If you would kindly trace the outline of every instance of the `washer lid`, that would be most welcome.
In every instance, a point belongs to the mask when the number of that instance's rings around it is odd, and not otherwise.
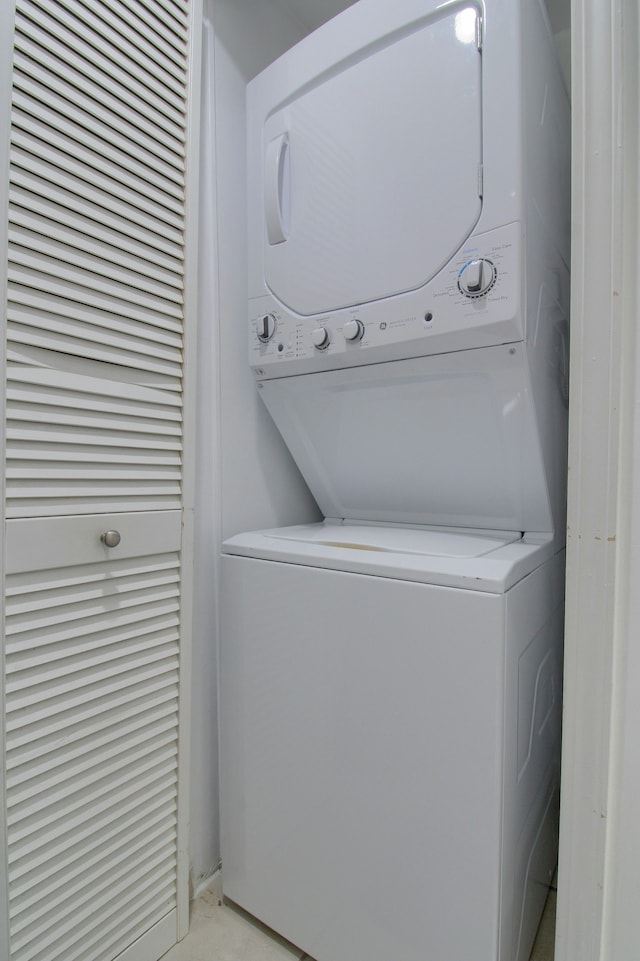
[[[480,178],[482,154],[481,59],[477,39],[480,12],[475,6],[447,5],[334,63],[327,52],[326,67],[315,82],[295,92],[296,77],[291,77],[291,99],[273,108],[262,129],[264,266],[266,284],[275,297],[295,313],[311,315],[377,300],[422,287],[447,263],[471,233],[482,211]]]
[[[352,550],[450,558],[470,558],[482,556],[521,539],[521,532],[498,532],[435,530],[392,527],[326,521],[321,525],[307,525],[264,532],[266,537],[278,540],[296,541],[314,545]]]
[[[397,528],[329,520],[322,523],[238,534],[223,543],[223,553],[286,565],[294,564],[347,573],[418,582],[424,584],[497,594],[502,594],[553,554],[553,535],[521,535],[517,532]],[[286,590],[283,586],[282,598],[286,604]]]

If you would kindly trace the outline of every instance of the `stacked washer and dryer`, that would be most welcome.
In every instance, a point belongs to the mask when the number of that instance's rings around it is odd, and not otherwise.
[[[222,561],[221,746],[223,887],[225,895],[320,961],[527,961],[556,861],[561,690],[567,407],[567,317],[569,242],[569,107],[541,0],[452,0],[361,0],[270,65],[248,88],[249,356],[258,389],[326,519],[321,523],[238,535],[225,542]]]

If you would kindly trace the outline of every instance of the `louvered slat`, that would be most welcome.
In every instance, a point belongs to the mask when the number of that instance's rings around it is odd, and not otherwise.
[[[58,371],[10,365],[7,398],[7,510],[10,517],[43,516],[86,513],[101,510],[167,509],[180,506],[181,482],[180,434],[181,426],[179,394]],[[116,388],[120,396],[112,396]]]
[[[14,916],[13,927],[15,933],[14,946],[20,947],[49,933],[52,923],[59,925],[57,934],[71,930],[110,900],[112,884],[144,882],[148,874],[153,872],[175,854],[170,825],[163,838],[154,845],[145,845],[144,850],[135,845],[115,856],[105,865],[102,873],[98,874],[94,871],[82,878],[80,883],[84,889],[77,892],[74,885],[66,890],[75,896],[74,915],[66,917],[64,923],[60,925],[59,909],[65,897],[60,893],[47,901],[47,910],[35,925],[23,917],[22,922]],[[142,854],[144,861],[139,860]]]
[[[52,226],[46,236],[39,233],[42,226],[40,217],[29,214],[13,205],[9,208],[12,225],[9,242],[17,247],[24,246],[45,256],[64,257],[65,263],[94,271],[100,275],[109,277],[119,283],[129,284],[152,294],[182,304],[182,277],[178,274],[172,274],[164,267],[157,268],[141,257],[132,260],[136,269],[131,268],[131,251],[123,252],[121,248],[94,238],[83,231],[74,230],[67,222],[64,226]],[[51,209],[51,213],[62,218],[64,212]]]
[[[73,171],[60,169],[56,171],[56,181],[51,181],[51,166],[46,159],[40,160],[36,154],[28,151],[33,144],[24,137],[24,150],[19,143],[20,138],[16,132],[12,150],[12,174],[11,187],[18,184],[32,195],[34,204],[39,199],[60,203],[66,217],[66,208],[81,212],[107,230],[114,230],[117,235],[123,233],[154,248],[167,253],[178,261],[182,259],[180,222],[175,225],[168,223],[165,216],[155,217],[117,194],[96,191],[93,184],[81,176],[76,176]],[[49,219],[45,212],[44,219]]]
[[[147,104],[162,129],[174,130],[178,139],[184,140],[184,120],[182,98],[172,95],[164,88],[161,96],[142,82],[142,77],[129,70],[123,69],[123,61],[112,49],[108,58],[103,51],[90,44],[85,37],[73,33],[73,46],[69,42],[69,37],[64,25],[57,21],[44,10],[33,12],[28,21],[28,33],[18,33],[15,38],[16,46],[25,52],[24,43],[36,43],[43,51],[47,51],[59,60],[72,66],[95,86],[122,98],[123,91],[127,91],[128,99],[132,97]]]
[[[41,899],[51,899],[58,895],[63,902],[76,884],[101,873],[101,857],[121,858],[124,852],[145,848],[147,833],[152,840],[175,826],[175,809],[166,805],[166,793],[173,782],[159,783],[153,791],[138,792],[122,800],[118,813],[111,810],[90,816],[84,824],[78,821],[73,825],[73,833],[63,829],[39,836],[51,858],[46,863],[52,870],[47,873],[42,871],[42,860],[35,857],[33,848],[29,851],[17,844],[12,848],[11,855],[15,865],[12,904],[12,917],[18,919],[20,928],[29,921],[31,911]]]
[[[109,144],[120,128],[120,136],[125,129],[137,131],[136,141],[132,143],[118,139],[117,143],[122,146],[124,154],[165,172],[167,176],[179,182],[175,172],[183,169],[184,145],[184,130],[181,116],[152,93],[133,84],[118,73],[118,85],[112,78],[112,67],[106,75],[92,60],[87,61],[41,28],[52,24],[43,17],[38,24],[31,24],[28,36],[22,33],[16,35],[16,61],[21,70],[20,89],[28,93],[29,87],[26,81],[49,83],[48,71],[55,72],[56,112],[88,130],[92,130]],[[91,96],[84,94],[79,106],[86,109],[74,109],[74,102],[68,97],[78,85],[84,85],[92,92]],[[31,109],[39,114],[43,106],[37,99],[30,101]],[[173,148],[164,145],[158,139],[160,129]],[[91,113],[86,112],[87,105],[92,108]],[[111,131],[110,137],[105,137],[106,131]],[[122,99],[126,90],[127,100]],[[144,143],[138,144],[140,137]]]
[[[182,391],[182,354],[186,114],[188,66],[188,1],[169,5],[148,0],[17,0],[11,133],[8,291],[7,516],[40,517],[101,511],[162,510],[181,506],[180,445],[167,448],[165,437],[180,439],[180,413],[167,394]],[[61,357],[103,368],[91,385],[78,386],[78,378]],[[146,397],[125,392],[122,381],[150,392]],[[50,375],[59,364],[64,376],[54,384]],[[123,396],[134,403],[118,404]],[[31,351],[38,361],[30,367]]]
[[[57,191],[54,197],[41,198],[33,189],[29,190],[22,189],[20,184],[14,184],[10,194],[11,222],[35,230],[40,226],[43,218],[52,224],[53,234],[61,229],[55,224],[64,224],[64,228],[70,236],[91,239],[95,243],[101,243],[119,253],[120,258],[133,258],[138,270],[156,278],[161,277],[178,287],[182,287],[182,273],[173,275],[176,265],[175,257],[180,253],[179,248],[173,248],[173,257],[168,256],[156,247],[144,242],[144,236],[131,236],[124,229],[121,221],[116,221],[119,229],[107,228],[103,222],[106,211],[93,211],[93,217],[86,216],[78,207],[78,198],[71,199],[61,191]]]
[[[184,22],[180,23],[177,18],[168,18],[159,14],[163,13],[162,8],[143,4],[135,0],[101,0],[101,4],[115,15],[119,17],[135,31],[142,30],[148,37],[152,37],[154,45],[162,51],[164,55],[179,62],[183,62],[186,51],[187,37]],[[181,60],[176,57],[177,52],[182,54]]]
[[[29,732],[29,738],[24,737],[24,726],[20,728],[20,735],[14,730],[9,740],[6,760],[7,768],[18,766],[26,761],[46,755],[60,747],[72,752],[78,744],[83,745],[87,743],[87,739],[95,736],[106,739],[116,735],[111,732],[118,732],[120,723],[138,723],[132,719],[144,720],[143,715],[148,717],[165,716],[173,711],[176,692],[171,685],[166,685],[156,690],[143,691],[129,701],[108,704],[104,709],[89,716],[85,715],[80,721],[71,716],[64,721],[62,714],[58,714],[58,725],[53,725],[43,733],[41,729]],[[104,714],[109,714],[109,724],[105,727]]]
[[[81,350],[86,359],[122,366],[125,362],[130,368],[141,371],[143,381],[149,373],[165,377],[178,385],[181,371],[180,358],[172,357],[166,360],[160,355],[172,352],[150,346],[148,353],[144,352],[145,342],[137,343],[130,341],[123,349],[117,345],[118,337],[114,336],[110,345],[104,345],[99,332],[79,324],[74,325],[68,335],[64,329],[66,325],[53,318],[48,329],[32,322],[32,314],[23,311],[19,319],[27,323],[15,322],[16,313],[13,309],[8,313],[12,321],[8,338],[7,358],[9,362],[20,360],[20,349],[25,347],[40,350],[60,351],[66,348],[72,354]],[[40,317],[44,320],[52,316],[47,312],[43,312]]]
[[[94,858],[99,863],[100,857],[138,841],[144,845],[144,823],[142,815],[151,803],[158,812],[158,818],[165,823],[173,823],[175,806],[167,800],[175,797],[175,771],[170,763],[147,771],[138,783],[125,783],[114,788],[109,797],[77,808],[60,822],[54,818],[28,834],[29,822],[25,824],[22,833],[16,827],[9,851],[9,861],[12,872],[12,911],[16,913],[23,909],[25,903],[33,903],[32,893],[34,889],[48,890],[61,880],[70,882],[81,874],[88,865],[85,858]]]
[[[9,251],[12,264],[18,269],[9,273],[10,282],[17,279],[25,285],[38,287],[40,282],[44,293],[49,285],[48,276],[60,278],[74,285],[82,297],[84,290],[96,292],[107,297],[117,297],[122,301],[140,305],[157,314],[167,314],[177,319],[181,316],[181,297],[172,288],[170,296],[161,299],[161,293],[144,289],[145,284],[136,283],[137,279],[132,271],[123,271],[105,260],[76,252],[72,248],[43,242],[41,235],[21,236],[19,231],[13,230]]]
[[[70,764],[85,755],[88,746],[91,750],[106,749],[112,752],[119,750],[122,740],[122,729],[117,722],[96,732],[63,744],[60,751],[53,752],[41,745],[39,753],[35,752],[35,745],[29,745],[28,757],[21,751],[12,752],[7,761],[7,770],[11,770],[12,783],[17,785],[26,782],[36,775],[39,777],[50,772],[63,765]],[[175,726],[175,714],[174,705],[161,704],[145,717],[138,717],[136,721],[136,738],[140,740],[144,738],[146,729],[159,722],[158,730],[169,729]]]
[[[65,580],[57,577],[54,583],[46,582],[43,586],[38,574],[14,575],[6,593],[6,609],[15,619],[26,614],[33,615],[36,611],[68,606],[77,601],[83,602],[106,596],[99,571],[91,574],[83,568],[72,568],[77,574]],[[168,560],[166,566],[161,565],[136,569],[129,564],[117,570],[110,570],[110,585],[118,598],[139,592],[179,582],[178,573]]]
[[[138,175],[136,186],[147,176],[152,180],[158,179],[169,195],[165,197],[156,189],[150,187],[144,192],[179,212],[181,205],[171,198],[180,198],[181,173],[184,166],[182,145],[178,142],[171,144],[171,136],[167,134],[168,145],[158,142],[147,133],[150,128],[157,134],[155,127],[131,112],[127,107],[121,106],[122,119],[113,113],[113,105],[97,103],[91,98],[77,94],[69,82],[58,80],[52,86],[47,70],[28,57],[16,55],[13,69],[18,71],[13,100],[14,111],[12,120],[15,126],[33,133],[37,137],[45,135],[48,129],[62,152],[69,153],[72,145],[86,143],[89,149],[84,156],[91,156],[92,165],[99,167],[102,161],[114,163],[125,180],[128,170]],[[39,125],[29,123],[30,116],[38,119]],[[138,120],[139,127],[135,127],[131,120],[132,115]],[[48,101],[42,101],[44,91],[48,92]]]
[[[149,86],[156,86],[159,91],[165,88],[182,99],[186,95],[184,65],[162,56],[142,34],[136,34],[135,30],[122,30],[123,24],[115,22],[113,17],[98,16],[105,13],[98,3],[86,4],[78,0],[59,0],[55,4],[44,0],[16,0],[17,18],[19,27],[23,15],[25,19],[37,18],[40,12],[44,11],[60,23],[62,37],[72,48],[75,35],[89,39],[90,46],[109,51],[109,57],[121,55],[121,62],[125,68],[141,75]]]
[[[12,961],[97,961],[114,958],[122,946],[139,936],[141,923],[150,924],[175,908],[177,744],[178,718],[178,609],[179,555],[174,551],[138,555],[133,542],[126,557],[44,569],[16,570],[7,576],[6,645],[6,779]],[[52,523],[51,536],[59,535],[61,520]],[[94,547],[95,558],[104,558],[101,547]],[[174,515],[162,515],[172,526]]]

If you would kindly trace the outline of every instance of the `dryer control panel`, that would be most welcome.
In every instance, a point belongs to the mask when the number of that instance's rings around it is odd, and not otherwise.
[[[365,304],[310,317],[293,313],[269,294],[250,301],[249,346],[250,363],[258,380],[340,368],[521,341],[524,337],[524,320],[522,316],[521,237],[520,225],[516,223],[470,238],[454,259],[440,270],[431,282],[415,291]]]

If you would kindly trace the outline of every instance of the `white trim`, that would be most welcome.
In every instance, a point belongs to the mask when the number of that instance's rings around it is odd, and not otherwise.
[[[640,830],[638,811],[640,792],[640,744],[637,733],[640,722],[640,649],[638,643],[640,632],[640,467],[640,418],[637,404],[640,385],[640,339],[637,322],[640,303],[638,268],[640,249],[640,162],[638,158],[640,117],[640,20],[637,4],[623,3],[616,11],[620,46],[623,98],[618,142],[622,157],[622,282],[620,303],[624,356],[620,435],[622,474],[619,490],[620,531],[625,533],[621,544],[617,584],[611,726],[611,762],[609,774],[609,826],[606,849],[602,949],[602,961],[635,961],[640,955],[640,935],[638,929]]]
[[[622,155],[619,138],[622,101],[621,19],[626,0],[572,0],[573,173],[572,328],[567,561],[567,596],[561,832],[556,943],[556,961],[621,961],[602,952],[606,852],[609,838],[612,685],[614,673],[614,648],[621,577],[627,545],[627,532],[621,523],[619,495],[626,478],[624,401],[628,399],[625,380],[628,328],[621,304],[623,219],[624,205]]]
[[[198,381],[196,519],[196,551],[194,645],[194,675],[203,674],[194,682],[193,717],[194,722],[193,755],[199,765],[198,795],[192,804],[193,830],[191,841],[193,884],[197,891],[220,857],[218,759],[218,711],[219,561],[221,537],[220,416],[220,319],[217,234],[217,180],[215,140],[215,95],[214,72],[215,44],[212,3],[205,0],[203,7],[203,45],[201,116],[201,160],[199,202],[200,226],[199,281]]]
[[[177,850],[177,939],[182,939],[189,930],[189,828],[191,716],[192,629],[193,623],[195,461],[196,455],[196,396],[198,297],[198,194],[200,151],[200,115],[202,24],[202,0],[191,0],[189,44],[189,75],[187,95],[187,146],[186,169],[184,335],[185,339],[184,368],[184,432],[183,514],[180,667],[179,748]]]

